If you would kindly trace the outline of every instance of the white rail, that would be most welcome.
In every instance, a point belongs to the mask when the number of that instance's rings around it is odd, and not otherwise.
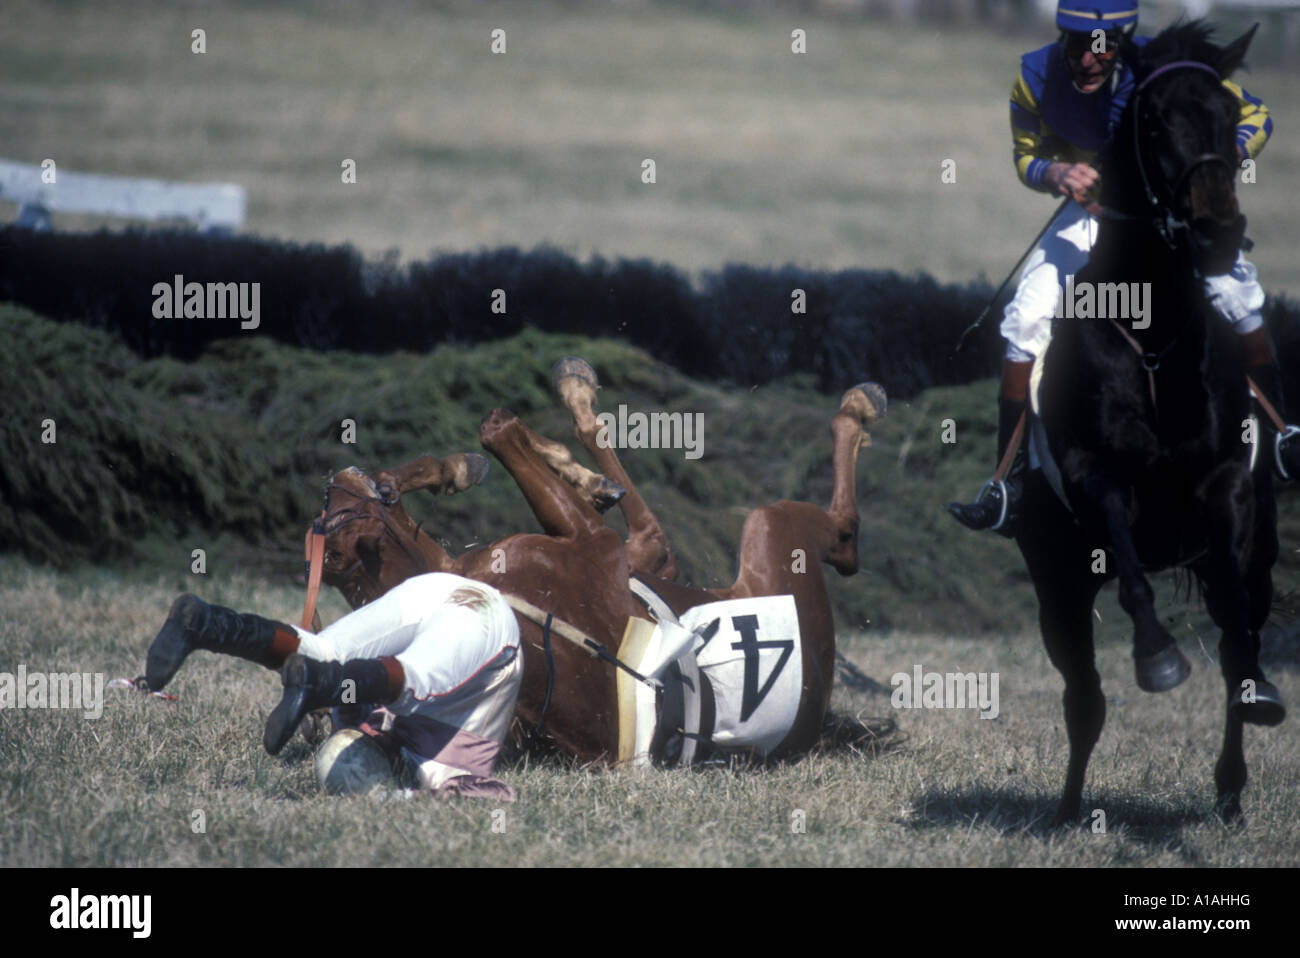
[[[243,186],[225,183],[184,183],[65,171],[57,167],[52,171],[54,182],[46,182],[43,167],[0,160],[0,200],[19,204],[17,223],[40,230],[51,228],[51,214],[56,212],[93,214],[153,221],[185,221],[195,223],[201,231],[228,231],[240,227],[244,221],[246,201]]]

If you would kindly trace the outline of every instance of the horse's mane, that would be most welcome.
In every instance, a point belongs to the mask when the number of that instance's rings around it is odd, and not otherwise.
[[[1223,78],[1242,66],[1245,49],[1232,50],[1236,43],[1224,46],[1214,41],[1215,28],[1204,19],[1180,20],[1153,37],[1143,48],[1130,47],[1128,60],[1139,81],[1162,65],[1182,60],[1190,60],[1204,63],[1218,70]]]

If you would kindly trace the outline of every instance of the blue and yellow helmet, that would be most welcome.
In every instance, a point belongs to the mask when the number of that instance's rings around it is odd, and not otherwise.
[[[1118,32],[1131,33],[1138,23],[1138,0],[1058,0],[1056,22],[1061,31],[1087,33],[1099,28],[1109,33]]]

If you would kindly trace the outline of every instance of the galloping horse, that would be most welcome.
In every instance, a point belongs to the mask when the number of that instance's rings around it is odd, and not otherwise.
[[[829,701],[834,671],[835,639],[831,607],[819,563],[824,562],[844,576],[856,573],[858,516],[855,494],[855,466],[860,447],[871,442],[864,429],[885,412],[885,391],[873,383],[847,390],[831,422],[834,476],[830,509],[785,500],[751,511],[742,530],[737,578],[729,588],[704,590],[675,584],[676,567],[661,526],[629,480],[611,443],[603,440],[593,406],[598,385],[594,371],[584,361],[570,358],[555,364],[553,384],[573,415],[576,435],[600,467],[603,476],[578,466],[564,446],[537,435],[505,409],[489,411],[480,425],[480,441],[510,473],[543,528],[543,534],[514,534],[453,558],[415,524],[399,503],[403,494],[420,488],[445,493],[465,491],[483,478],[488,461],[472,453],[439,459],[429,456],[368,476],[353,467],[337,474],[328,482],[325,500],[323,581],[338,588],[353,609],[374,599],[409,577],[428,572],[451,572],[492,585],[511,599],[553,616],[615,653],[630,617],[647,618],[645,610],[628,586],[633,573],[650,585],[676,614],[718,599],[793,595],[801,641],[802,691],[793,725],[768,757],[779,758],[807,750],[818,740]],[[563,751],[584,761],[615,762],[618,753],[619,729],[615,668],[572,643],[548,641],[541,616],[518,614],[525,659],[516,715]],[[626,544],[602,519],[601,511],[617,501],[630,529]]]
[[[1251,447],[1242,441],[1250,404],[1239,338],[1210,309],[1202,276],[1227,272],[1234,260],[1246,227],[1235,196],[1235,103],[1220,82],[1241,65],[1251,33],[1220,49],[1200,23],[1170,27],[1141,49],[1122,52],[1135,74],[1135,87],[1103,162],[1102,222],[1090,262],[1075,283],[1151,283],[1149,325],[1127,329],[1112,319],[1060,323],[1045,357],[1040,402],[1041,423],[1069,506],[1053,492],[1042,472],[1033,473],[1025,493],[1023,522],[1017,540],[1039,597],[1041,630],[1049,656],[1065,679],[1064,706],[1070,749],[1067,777],[1056,817],[1057,825],[1078,819],[1086,764],[1104,722],[1105,704],[1093,658],[1092,605],[1100,585],[1118,575],[1120,603],[1134,623],[1133,649],[1139,685],[1147,691],[1168,691],[1186,678],[1191,668],[1158,618],[1144,571],[1184,565],[1194,572],[1221,636],[1220,662],[1227,689],[1226,732],[1215,772],[1219,812],[1225,820],[1238,819],[1246,772],[1242,740],[1243,723],[1276,725],[1286,716],[1281,697],[1258,666],[1259,630],[1268,617],[1272,598],[1271,568],[1277,555],[1276,510],[1268,465],[1251,472]],[[1105,545],[1112,568],[1095,575],[1094,549]]]

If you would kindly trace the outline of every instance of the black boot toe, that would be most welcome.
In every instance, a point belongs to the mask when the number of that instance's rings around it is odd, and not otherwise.
[[[194,640],[207,618],[207,604],[193,594],[183,594],[176,599],[163,626],[153,641],[147,653],[145,678],[149,689],[153,691],[161,691],[174,676],[188,655],[195,647]]]

